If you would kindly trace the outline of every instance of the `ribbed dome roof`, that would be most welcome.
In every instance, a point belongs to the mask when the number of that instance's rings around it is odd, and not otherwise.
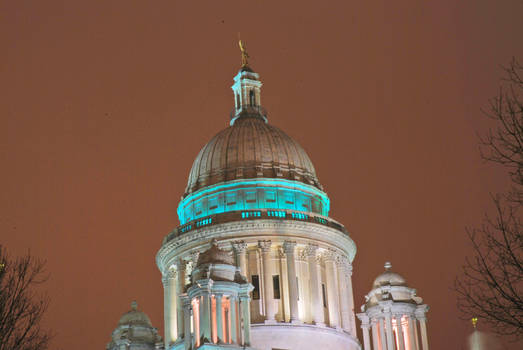
[[[406,280],[402,276],[397,273],[391,271],[392,266],[391,266],[390,262],[386,262],[385,267],[386,271],[381,274],[374,280],[373,284],[373,288],[377,288],[384,285],[399,286],[406,286]]]
[[[139,325],[152,327],[152,324],[148,316],[144,312],[137,310],[137,303],[133,301],[131,304],[131,310],[122,315],[117,325]]]
[[[189,177],[185,196],[203,187],[226,181],[254,178],[283,178],[302,182],[322,189],[316,175],[314,167],[309,157],[300,145],[281,130],[265,122],[263,118],[250,115],[238,118],[233,125],[220,132],[207,143],[199,153],[194,162]]]

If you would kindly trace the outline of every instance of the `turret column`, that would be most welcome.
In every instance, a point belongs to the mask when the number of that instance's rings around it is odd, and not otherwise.
[[[421,305],[417,307],[416,314],[416,318],[418,319],[420,326],[421,339],[422,347],[423,350],[429,350],[427,331],[425,314],[428,308],[426,305]]]
[[[390,310],[385,310],[385,320],[386,328],[387,348],[389,350],[395,350],[395,343],[393,334],[393,330],[392,317]]]
[[[191,319],[191,299],[186,296],[181,300],[183,301],[184,323],[186,325],[190,325]],[[184,330],[184,341],[185,349],[190,349],[191,347],[191,331],[190,326],[186,326]]]
[[[217,336],[216,338],[218,343],[225,343],[223,336],[223,309],[222,305],[223,295],[219,293],[215,293],[216,317],[216,322]]]
[[[378,320],[373,320],[372,323],[372,335],[373,349],[375,350],[379,350],[379,331],[378,329],[379,325],[377,321]]]
[[[237,319],[238,321],[237,308],[237,298],[234,296],[230,296],[229,299],[230,308],[231,332],[230,331],[231,337],[231,343],[240,344],[241,342],[238,338],[238,324]]]
[[[369,325],[370,327],[369,321],[369,317],[364,314],[358,314],[360,315],[361,325],[364,341],[364,350],[371,350],[371,346],[369,332]]]
[[[417,336],[415,326],[415,318],[411,315],[409,315],[408,318],[409,339],[409,344],[410,350],[417,350],[418,348],[416,338]]]
[[[405,344],[403,328],[402,323],[402,316],[400,313],[399,315],[395,315],[396,326],[398,339],[399,349],[400,350],[405,350]]]
[[[250,310],[249,303],[250,299],[248,295],[243,295],[241,296],[240,297],[240,305],[242,316],[242,322],[243,343],[242,345],[246,346],[250,346]]]

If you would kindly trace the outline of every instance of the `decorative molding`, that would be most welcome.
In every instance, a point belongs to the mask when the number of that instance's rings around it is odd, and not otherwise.
[[[159,268],[163,271],[163,266],[167,266],[174,257],[179,256],[191,249],[201,246],[214,238],[219,238],[226,241],[236,237],[251,238],[254,243],[262,236],[280,239],[285,238],[302,239],[311,243],[316,243],[321,247],[331,247],[347,254],[350,261],[352,261],[356,253],[356,246],[352,239],[346,234],[335,229],[318,224],[296,221],[264,220],[253,220],[249,221],[237,221],[229,223],[200,228],[183,235],[177,237],[164,243],[157,254],[156,261]]]

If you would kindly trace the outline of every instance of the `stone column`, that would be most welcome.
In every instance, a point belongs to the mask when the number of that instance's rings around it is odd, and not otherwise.
[[[236,257],[236,261],[237,265],[240,269],[241,273],[242,276],[249,277],[248,275],[247,254],[247,244],[243,241],[236,241],[232,243],[232,244]]]
[[[350,303],[351,300],[353,300],[352,295],[352,288],[349,289],[350,274],[352,273],[352,267],[346,258],[340,256],[337,260],[338,274],[338,278],[340,289],[341,322],[343,330],[355,336],[356,335],[355,328],[353,331],[353,324],[351,314],[352,309]]]
[[[335,253],[332,251],[327,251],[324,256],[326,269],[326,283],[328,300],[329,324],[332,327],[338,328],[340,324],[339,319],[339,313],[338,298],[339,294],[336,287],[335,259]]]
[[[365,313],[361,313],[357,315],[361,321],[361,327],[363,335],[364,341],[364,350],[371,350],[371,346],[369,334],[369,326],[370,326],[369,322],[369,318]]]
[[[287,263],[287,269],[289,292],[290,318],[291,323],[299,323],[298,297],[297,282],[296,268],[294,251],[295,253],[296,242],[285,241],[283,246],[286,257]]]
[[[212,280],[199,280],[197,282],[201,289],[201,303],[199,307],[200,315],[199,319],[200,337],[204,342],[212,342],[212,335],[211,328],[212,330],[211,317],[211,290],[213,282]]]
[[[388,350],[386,338],[385,329],[385,323],[383,318],[380,318],[379,321],[379,325],[380,343],[380,349],[384,350]]]
[[[371,346],[369,334],[369,326],[368,324],[366,325],[362,325],[363,334],[364,342],[364,349],[367,350],[371,350]]]
[[[310,281],[310,302],[311,308],[313,312],[313,320],[316,325],[325,326],[323,306],[323,300],[317,262],[316,257],[318,246],[314,244],[309,244],[306,249]]]
[[[417,320],[414,315],[413,320],[414,328],[414,332],[416,336],[415,339],[416,349],[420,350],[421,348],[419,342],[419,333],[417,324],[418,324]]]
[[[402,315],[395,315],[396,324],[397,330],[398,340],[399,346],[399,350],[405,350],[405,343],[403,330],[402,323]]]
[[[387,342],[387,350],[395,350],[395,343],[393,333],[392,316],[390,310],[386,310],[385,313],[386,332]]]
[[[375,350],[379,350],[379,333],[378,326],[379,328],[378,322],[377,320],[373,320],[372,323],[372,335],[373,349]]]
[[[184,330],[185,317],[184,316],[184,307],[180,296],[184,293],[185,285],[185,281],[186,263],[181,259],[179,259],[176,265],[177,269],[177,274],[175,291],[176,293],[178,303],[177,304],[177,337],[179,338],[183,337],[185,333]]]
[[[190,325],[191,315],[191,302],[190,298],[184,296],[183,300],[184,322],[185,325]],[[190,349],[192,343],[190,326],[186,326],[184,330],[184,336],[183,334],[184,339],[185,349]]]
[[[417,336],[415,326],[415,320],[412,315],[409,315],[408,318],[409,339],[409,350],[417,350],[418,348],[416,338]]]
[[[230,296],[229,299],[230,310],[231,330],[230,335],[231,333],[231,343],[237,344],[241,343],[238,337],[237,306],[237,298],[234,296]]]
[[[174,268],[170,268],[162,280],[163,285],[164,289],[164,327],[165,333],[164,340],[166,348],[177,339],[178,334],[177,327],[177,316],[178,308],[182,309],[182,305],[177,305],[178,297],[176,293],[176,286],[177,272]]]
[[[419,320],[421,337],[422,347],[423,350],[429,350],[428,340],[426,323],[426,319],[424,313],[421,315],[417,316],[418,320]]]
[[[216,315],[217,343],[225,343],[225,341],[223,337],[223,328],[224,330],[223,323],[224,323],[223,316],[223,309],[222,305],[223,295],[218,293],[215,294],[216,310]]]
[[[258,245],[261,251],[263,268],[264,299],[266,318],[266,323],[275,323],[275,307],[273,299],[273,285],[271,264],[270,255],[271,246],[272,242],[269,240],[265,240],[263,241],[259,241]]]
[[[243,346],[250,346],[250,312],[249,301],[250,299],[248,295],[246,296],[242,295],[241,297],[240,295],[240,307],[242,315],[242,321],[243,330],[242,328],[243,338]]]

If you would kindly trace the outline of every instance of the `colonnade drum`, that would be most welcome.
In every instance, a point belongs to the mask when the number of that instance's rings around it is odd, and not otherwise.
[[[217,242],[221,248],[230,252],[241,275],[246,276],[253,290],[249,293],[250,333],[246,343],[242,338],[226,335],[223,342],[249,345],[257,349],[316,349],[327,345],[337,349],[358,349],[351,278],[352,272],[351,255],[333,245],[321,244],[315,239],[307,239],[300,237],[307,233],[313,238],[323,235],[335,237],[341,241],[345,240],[348,247],[353,247],[347,234],[319,225],[310,231],[310,224],[299,222],[282,222],[266,220],[254,223],[247,221],[235,228],[242,231],[244,239],[238,240],[234,231],[230,232],[227,226],[201,229],[200,234],[223,238]],[[188,334],[188,328],[183,325],[194,320],[187,320],[187,312],[184,321],[183,300],[179,297],[185,291],[201,251],[205,251],[209,245],[209,240],[200,243],[194,242],[188,243],[192,247],[172,260],[165,256],[169,266],[164,276],[165,330],[166,348],[182,341]],[[210,301],[216,313],[221,315],[230,314],[229,297],[212,294]],[[248,230],[247,226],[255,226],[256,230]],[[177,250],[184,249],[185,245],[177,246]]]

